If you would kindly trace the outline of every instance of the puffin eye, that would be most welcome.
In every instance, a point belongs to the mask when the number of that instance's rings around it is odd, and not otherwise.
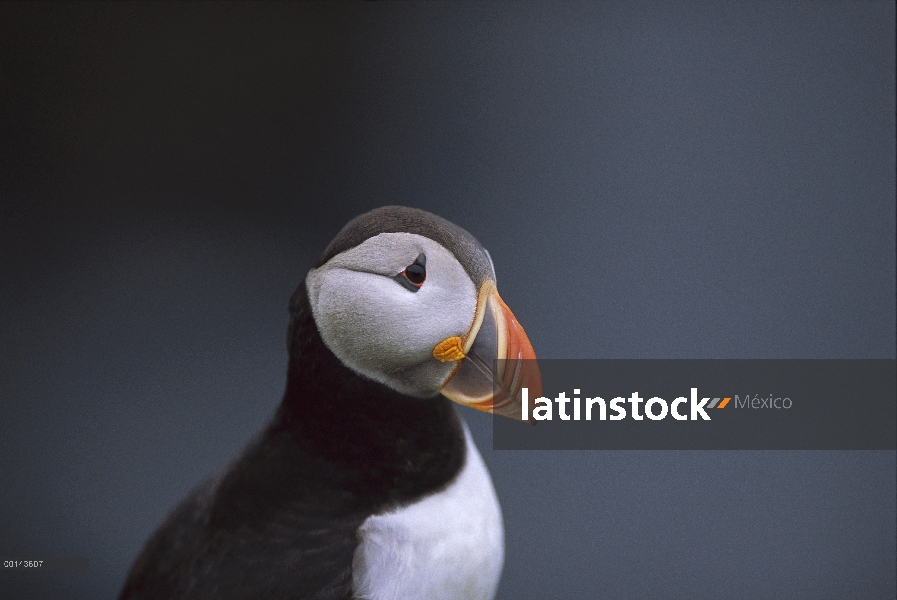
[[[420,287],[424,282],[426,275],[425,268],[415,263],[406,268],[403,275],[414,285]]]
[[[426,270],[425,266],[426,260],[425,255],[421,253],[416,260],[399,274],[394,277],[395,280],[406,288],[413,292],[417,292],[426,280]]]

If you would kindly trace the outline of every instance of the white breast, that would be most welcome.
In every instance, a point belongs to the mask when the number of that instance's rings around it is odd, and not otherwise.
[[[355,553],[353,563],[353,589],[355,597],[372,600],[410,600],[414,599],[441,600],[490,600],[494,597],[503,564],[503,529],[500,509],[490,476],[465,424],[467,459],[463,469],[447,489],[398,510],[368,517],[359,530],[360,544]]]

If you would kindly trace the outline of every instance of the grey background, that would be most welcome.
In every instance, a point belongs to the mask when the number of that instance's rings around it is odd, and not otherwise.
[[[397,202],[431,210],[470,230],[491,250],[502,295],[526,328],[539,355],[557,358],[895,358],[895,3],[377,3],[341,4],[0,4],[0,311],[0,553],[88,556],[90,571],[0,574],[0,596],[20,598],[112,597],[144,540],[179,498],[237,451],[276,407],[284,384],[286,300],[325,245],[348,218],[375,206]],[[503,502],[508,554],[499,598],[894,598],[895,592],[895,452],[492,452],[489,417],[465,410]]]

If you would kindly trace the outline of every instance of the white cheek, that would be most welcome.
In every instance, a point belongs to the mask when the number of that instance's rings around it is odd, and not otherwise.
[[[472,282],[447,281],[448,285],[428,280],[418,292],[411,292],[393,280],[384,276],[342,269],[324,269],[310,274],[313,310],[318,327],[326,344],[346,364],[355,370],[381,381],[390,373],[433,360],[432,351],[436,344],[448,337],[466,334],[476,305]]]
[[[316,318],[320,330],[325,340],[344,362],[365,367],[366,370],[376,366],[398,365],[420,357],[420,349],[413,341],[414,333],[421,327],[422,316],[411,301],[404,296],[411,296],[399,284],[382,276],[339,269],[325,272],[319,290]]]

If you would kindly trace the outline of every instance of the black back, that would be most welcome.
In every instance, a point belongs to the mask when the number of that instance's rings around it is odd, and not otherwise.
[[[466,447],[462,427],[451,403],[441,396],[424,400],[405,396],[350,371],[323,344],[314,322],[303,282],[291,300],[288,339],[290,353],[287,386],[282,403],[269,425],[256,437],[232,465],[209,478],[174,510],[139,555],[120,598],[270,598],[351,599],[352,558],[358,543],[356,529],[369,516],[415,500],[445,488],[463,467]]]

